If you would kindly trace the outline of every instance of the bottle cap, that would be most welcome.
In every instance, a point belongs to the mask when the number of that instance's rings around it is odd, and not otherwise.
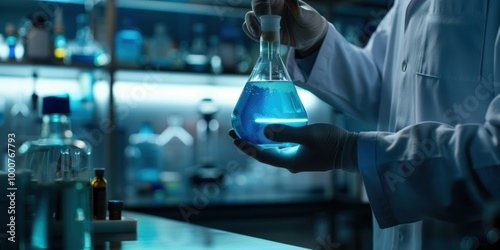
[[[280,24],[281,16],[277,15],[264,15],[260,17],[261,23],[261,28],[262,32],[278,32],[280,28]]]
[[[95,168],[94,170],[95,176],[102,177],[104,176],[105,170],[104,168]]]
[[[36,13],[32,15],[32,25],[35,27],[41,28],[45,28],[46,22],[47,24],[48,19],[47,15],[42,12],[36,12]]]
[[[123,201],[121,200],[109,200],[108,203],[108,210],[113,211],[121,211],[123,208]]]
[[[62,114],[69,115],[70,113],[70,105],[69,96],[48,96],[43,98],[42,109],[42,114]]]

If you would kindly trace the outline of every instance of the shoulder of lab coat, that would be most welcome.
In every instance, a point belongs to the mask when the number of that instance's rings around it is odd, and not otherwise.
[[[386,15],[372,36],[369,42],[364,48],[360,48],[348,42],[336,29],[330,22],[328,31],[315,61],[309,76],[305,75],[295,58],[295,51],[292,47],[288,55],[287,62],[288,70],[292,79],[296,85],[308,90],[333,107],[355,118],[369,122],[377,122],[381,80],[381,72],[384,64],[387,47],[387,40],[391,31],[391,24],[395,12],[391,9]]]

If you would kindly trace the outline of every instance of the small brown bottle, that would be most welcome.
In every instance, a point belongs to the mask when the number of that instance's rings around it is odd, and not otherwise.
[[[94,220],[106,220],[107,200],[107,196],[106,192],[107,182],[104,177],[105,169],[101,168],[94,169],[95,174],[95,178],[91,181],[92,191],[92,212]]]

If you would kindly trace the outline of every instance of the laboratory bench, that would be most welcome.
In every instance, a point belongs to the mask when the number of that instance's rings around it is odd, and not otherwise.
[[[349,201],[336,199],[322,193],[278,192],[274,191],[262,192],[250,192],[243,196],[234,193],[221,191],[220,193],[208,194],[198,193],[194,196],[180,200],[171,200],[155,201],[147,198],[131,199],[124,203],[127,210],[161,217],[231,232],[310,249],[330,249],[324,244],[335,245],[337,249],[371,249],[372,238],[371,234],[372,216],[369,204],[356,201]]]
[[[107,239],[101,235],[96,235],[97,238],[94,249],[124,249],[122,250],[136,249],[140,250],[147,249],[151,250],[160,249],[176,249],[191,250],[206,249],[215,250],[238,249],[242,250],[246,249],[251,250],[259,249],[294,250],[304,249],[304,248],[271,241],[201,226],[145,214],[136,212],[124,211],[123,217],[137,219],[137,229],[136,233],[129,233],[109,235]]]

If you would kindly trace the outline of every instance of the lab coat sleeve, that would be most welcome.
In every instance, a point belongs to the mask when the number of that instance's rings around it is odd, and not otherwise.
[[[383,69],[387,47],[387,42],[391,28],[390,24],[395,17],[392,8],[386,15],[371,37],[369,42],[364,48],[360,48],[350,43],[337,31],[333,25],[329,24],[327,33],[309,76],[304,75],[295,58],[295,50],[291,49],[288,55],[287,64],[288,70],[295,84],[311,92],[333,107],[353,117],[369,122],[377,122],[381,84],[382,80],[381,73]]]
[[[481,217],[483,202],[500,199],[500,96],[496,96],[489,106],[484,124],[462,124],[454,127],[434,122],[426,122],[407,127],[396,133],[376,132],[363,132],[358,135],[358,160],[369,200],[376,219],[381,228],[412,222],[427,218],[431,218],[454,222],[472,221]]]

